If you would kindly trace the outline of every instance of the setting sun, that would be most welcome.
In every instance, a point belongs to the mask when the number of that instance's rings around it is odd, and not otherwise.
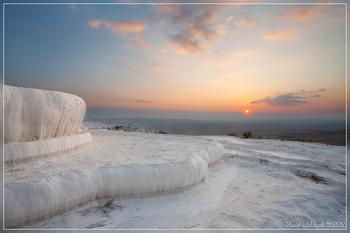
[[[250,112],[250,110],[249,109],[245,109],[244,112],[245,114],[249,114]]]

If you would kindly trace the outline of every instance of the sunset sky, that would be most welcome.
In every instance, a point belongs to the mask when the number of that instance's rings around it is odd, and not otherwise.
[[[345,83],[345,5],[335,5],[290,6],[282,5],[91,5],[5,5],[5,83],[11,85],[58,90],[77,94],[87,102],[88,107],[113,107],[170,109],[207,111],[241,112],[248,108],[251,112],[333,113],[344,113]]]

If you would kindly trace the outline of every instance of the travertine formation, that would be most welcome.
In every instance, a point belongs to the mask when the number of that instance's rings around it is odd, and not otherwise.
[[[86,107],[84,100],[77,96],[61,92],[11,86],[5,85],[3,89],[4,93],[4,139],[5,143],[4,148],[4,160],[5,162],[52,154],[73,149],[82,145],[90,143],[92,139],[90,133],[80,133],[80,125],[84,118]]]
[[[95,135],[97,141],[84,149],[70,153],[57,153],[69,150],[88,143],[92,141],[90,133],[80,133],[80,125],[84,117],[86,106],[82,99],[74,95],[58,92],[8,86],[5,86],[5,153],[4,160],[6,161],[4,195],[5,203],[5,227],[14,227],[67,210],[86,202],[98,198],[131,195],[146,195],[174,191],[188,187],[204,180],[208,173],[208,167],[223,157],[224,149],[221,144],[203,139],[189,137],[167,136],[154,134],[109,132],[105,130],[97,130]],[[55,156],[45,156],[50,154]]]
[[[194,137],[125,132],[98,130],[92,133],[94,140],[92,144],[85,148],[75,152],[66,154],[44,157],[39,160],[29,160],[23,163],[16,164],[16,170],[9,166],[5,170],[5,224],[9,227],[19,226],[25,223],[29,223],[73,208],[79,205],[99,198],[121,196],[139,196],[178,191],[203,181],[207,177],[209,167],[224,156],[224,148],[219,143]]]
[[[75,135],[79,133],[80,125],[85,115],[86,107],[84,100],[77,96],[70,94],[54,91],[43,90],[28,88],[17,87],[5,85],[4,88],[5,95],[4,96],[5,143],[21,142],[26,141],[40,140],[49,138]]]

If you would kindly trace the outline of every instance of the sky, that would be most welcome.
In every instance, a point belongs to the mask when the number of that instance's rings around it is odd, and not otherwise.
[[[156,5],[71,5],[5,5],[5,84],[62,91],[72,93],[82,97],[90,108],[102,107],[111,108],[117,107],[141,109],[171,109],[189,111],[224,112],[242,112],[248,108],[251,114],[258,112],[296,114],[328,114],[345,113],[345,5]]]

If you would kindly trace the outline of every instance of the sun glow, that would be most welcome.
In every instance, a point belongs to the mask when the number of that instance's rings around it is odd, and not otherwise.
[[[249,109],[245,109],[244,112],[245,114],[249,114],[250,112],[250,110]]]

